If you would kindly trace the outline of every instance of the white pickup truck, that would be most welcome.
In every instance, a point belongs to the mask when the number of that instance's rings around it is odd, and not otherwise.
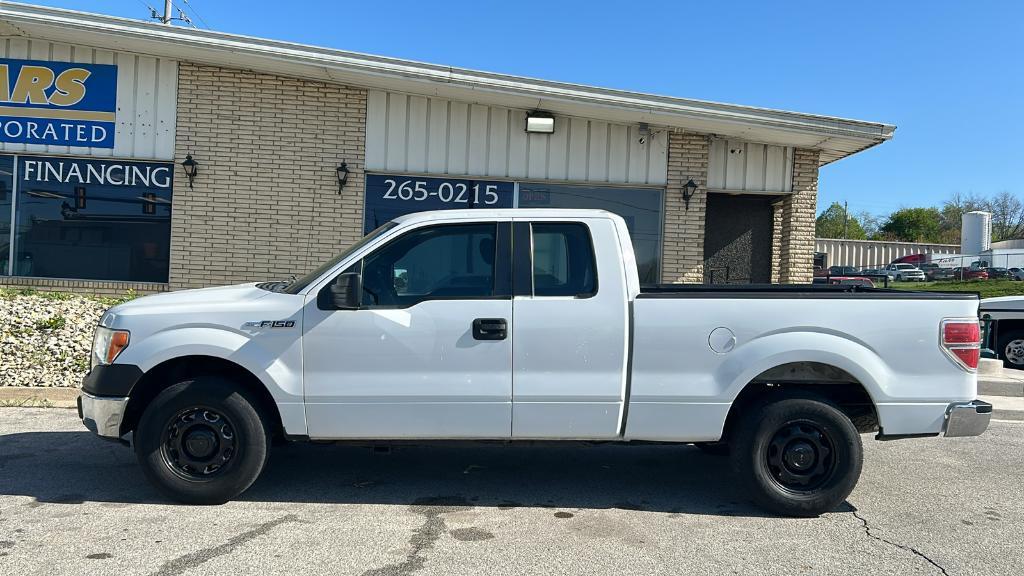
[[[518,440],[694,443],[710,451],[728,452],[745,489],[763,507],[786,515],[814,515],[836,508],[853,490],[862,468],[861,432],[877,432],[877,438],[980,435],[988,425],[992,406],[976,400],[976,368],[980,351],[976,295],[892,291],[849,286],[640,286],[626,223],[617,215],[594,210],[478,209],[414,214],[396,218],[302,279],[174,292],[137,299],[110,309],[100,321],[79,407],[85,425],[101,436],[130,441],[147,476],[168,496],[189,503],[220,503],[239,495],[255,481],[266,462],[272,438],[356,441]],[[899,315],[900,322],[880,324],[876,319]]]

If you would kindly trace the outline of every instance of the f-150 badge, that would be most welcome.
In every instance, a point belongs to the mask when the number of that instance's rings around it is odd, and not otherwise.
[[[254,328],[289,328],[294,327],[296,321],[290,320],[279,320],[275,321],[265,320],[263,321],[251,321],[243,323],[243,327]]]

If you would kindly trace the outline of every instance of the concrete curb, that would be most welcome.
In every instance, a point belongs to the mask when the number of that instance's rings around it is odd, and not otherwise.
[[[979,375],[978,386],[978,393],[981,395],[1015,397],[1024,397],[1024,377],[1018,378],[1004,375],[1002,376],[985,376]]]
[[[80,390],[76,388],[50,387],[26,387],[0,386],[0,407],[43,407],[66,408],[76,408]]]
[[[979,399],[993,404],[993,413],[992,418],[996,420],[1001,420],[1024,421],[1024,398],[1017,397],[997,396],[980,396]]]

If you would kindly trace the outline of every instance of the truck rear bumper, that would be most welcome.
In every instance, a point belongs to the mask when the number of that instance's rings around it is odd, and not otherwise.
[[[944,436],[951,437],[979,436],[988,428],[992,413],[992,404],[983,401],[975,400],[970,402],[951,404],[947,410],[946,417],[943,429]]]
[[[82,392],[78,400],[78,407],[79,415],[86,427],[91,431],[102,437],[116,439],[120,438],[120,429],[128,399],[127,397],[115,397],[95,396],[86,392]]]

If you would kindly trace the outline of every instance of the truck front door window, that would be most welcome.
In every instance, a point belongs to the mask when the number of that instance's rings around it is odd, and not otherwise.
[[[426,300],[439,299],[475,299],[492,297],[494,293],[495,224],[473,224],[469,225],[442,225],[412,231],[367,257],[363,266],[364,306],[369,308],[408,307]]]

